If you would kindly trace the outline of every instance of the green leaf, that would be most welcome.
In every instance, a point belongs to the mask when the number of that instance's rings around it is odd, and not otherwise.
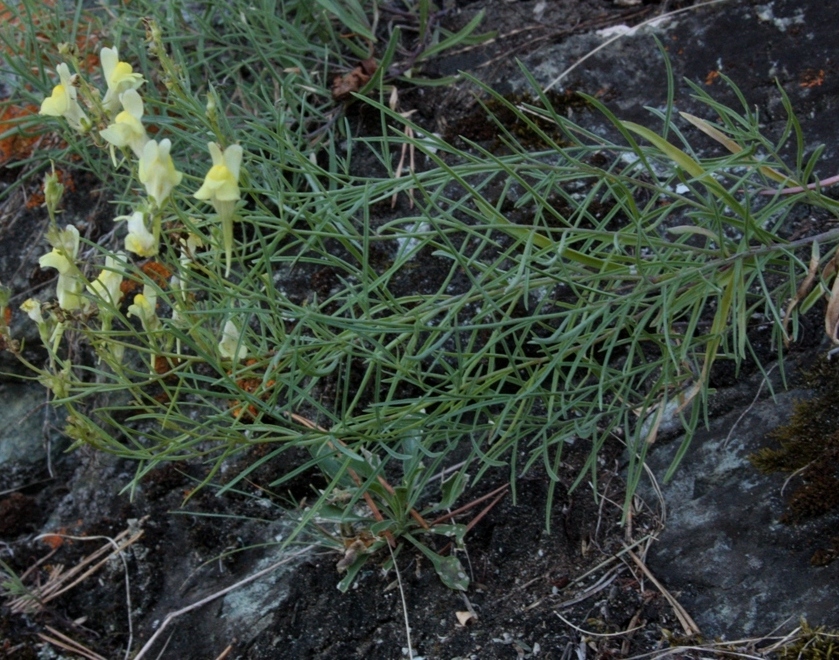
[[[468,530],[468,526],[461,524],[453,524],[449,525],[436,525],[430,530],[445,537],[454,539],[457,545],[461,546],[466,533]]]
[[[441,502],[433,510],[444,510],[450,508],[462,493],[466,485],[467,477],[465,473],[458,471],[446,480],[441,486],[442,498]]]
[[[425,545],[415,539],[409,533],[403,536],[410,541],[417,549],[419,549],[432,564],[441,580],[446,586],[454,590],[462,591],[466,591],[470,583],[469,578],[459,560],[453,556],[444,557],[436,553]]]
[[[334,16],[340,23],[350,31],[374,43],[377,41],[373,33],[368,19],[363,9],[359,3],[354,0],[341,0],[337,1],[329,0],[315,0],[319,5]]]
[[[422,52],[417,59],[417,61],[427,60],[455,46],[471,46],[479,44],[494,37],[496,32],[472,36],[472,34],[477,28],[484,18],[485,11],[481,9],[460,31],[450,34],[433,46]]]
[[[671,159],[680,167],[697,179],[705,179],[708,173],[700,164],[683,151],[673,145],[650,129],[628,121],[620,122],[629,130],[643,137]]]
[[[343,579],[338,583],[337,588],[343,593],[345,594],[354,581],[357,575],[369,558],[369,553],[361,553],[351,565],[347,568],[347,572]]]
[[[692,124],[701,131],[727,148],[731,153],[737,154],[744,150],[741,146],[708,122],[689,113],[684,112],[680,112],[679,115]],[[790,181],[788,177],[768,166],[760,166],[760,171],[769,178],[784,184]]]
[[[776,238],[756,225],[747,227],[746,221],[751,217],[743,205],[698,162],[686,153],[649,129],[632,122],[622,121],[624,127],[646,139],[681,168],[703,184],[706,189],[726,205],[736,214],[737,218],[726,218],[729,223],[742,231],[750,230],[760,240],[765,243],[775,242]]]

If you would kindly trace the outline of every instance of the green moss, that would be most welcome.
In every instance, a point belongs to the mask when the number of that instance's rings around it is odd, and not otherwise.
[[[761,471],[795,473],[798,485],[793,491],[788,502],[788,508],[780,520],[789,524],[800,523],[839,508],[839,409],[839,361],[821,359],[805,377],[805,385],[815,390],[815,396],[811,399],[797,402],[790,423],[777,429],[771,434],[780,444],[779,448],[765,448],[750,457],[751,462]],[[826,556],[837,554],[828,552]]]
[[[806,621],[802,620],[800,632],[792,643],[780,649],[778,656],[781,660],[839,660],[839,631],[825,631],[824,627],[812,628]]]

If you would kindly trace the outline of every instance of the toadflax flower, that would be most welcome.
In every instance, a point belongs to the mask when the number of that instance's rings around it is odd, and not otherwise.
[[[159,325],[159,319],[156,314],[156,309],[157,295],[155,290],[148,285],[144,285],[143,293],[135,296],[134,301],[128,308],[128,315],[139,318],[145,331],[150,332],[156,329]]]
[[[242,334],[239,329],[233,321],[228,320],[223,329],[222,338],[218,346],[220,356],[227,359],[240,360],[245,358],[247,354],[247,349],[242,340]]]
[[[105,109],[111,116],[119,109],[120,95],[129,90],[137,90],[145,81],[141,74],[133,73],[132,67],[126,62],[119,61],[118,49],[105,47],[100,50],[100,61],[107,86],[107,90],[102,102]]]
[[[116,363],[121,363],[124,355],[124,345],[111,340],[110,335],[115,308],[117,307],[123,296],[121,285],[124,278],[123,272],[126,262],[124,253],[118,251],[115,255],[106,257],[105,267],[94,281],[87,287],[87,291],[95,297],[99,303],[97,307],[101,324],[101,331],[97,340],[93,343],[101,360],[105,351]]]
[[[51,332],[51,325],[43,316],[41,308],[41,303],[37,300],[33,298],[29,298],[20,305],[20,309],[27,314],[32,321],[36,323],[39,333],[40,338],[45,346],[49,343]]]
[[[54,268],[59,272],[56,290],[59,306],[63,309],[69,311],[81,308],[81,295],[84,285],[79,272],[75,264],[79,246],[79,231],[72,225],[68,225],[65,229],[54,234],[50,239],[54,249],[39,259],[39,265],[43,268]]]
[[[203,184],[193,196],[198,199],[208,201],[212,204],[222,223],[222,229],[226,261],[226,274],[229,274],[231,261],[233,238],[233,224],[236,201],[240,199],[240,194],[238,182],[243,152],[241,145],[231,145],[222,152],[220,146],[215,143],[207,143],[211,155],[213,164],[205,177]]]
[[[139,165],[139,181],[144,184],[148,195],[154,199],[158,207],[161,207],[170,194],[173,188],[179,184],[182,178],[183,174],[177,171],[170,155],[171,143],[169,139],[163,139],[159,143],[153,140],[146,141],[141,155]]]
[[[78,102],[77,97],[77,90],[67,64],[61,63],[56,68],[60,81],[54,88],[50,97],[43,100],[39,114],[47,116],[64,117],[72,128],[78,132],[83,133],[90,129],[91,123]]]
[[[98,276],[87,288],[88,292],[101,300],[114,306],[118,305],[123,296],[121,286],[123,279],[123,268],[125,264],[125,255],[121,252],[117,252],[114,256],[108,255],[105,262],[105,267]]]
[[[125,249],[141,257],[148,257],[156,255],[158,251],[158,244],[153,235],[146,226],[143,212],[136,211],[129,216],[118,216],[114,221],[127,220],[128,233],[125,239]]]
[[[20,309],[26,313],[32,321],[39,325],[45,323],[41,310],[41,306],[40,302],[33,298],[29,298],[21,304]]]
[[[120,101],[124,109],[115,118],[114,122],[100,132],[101,136],[112,145],[112,153],[114,146],[122,148],[129,147],[139,159],[142,155],[143,148],[148,140],[146,132],[141,121],[144,109],[142,100],[138,92],[133,89],[129,89],[120,96]]]

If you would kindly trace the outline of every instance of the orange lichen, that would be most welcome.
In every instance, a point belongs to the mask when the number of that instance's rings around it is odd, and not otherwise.
[[[236,385],[243,392],[254,395],[258,393],[259,398],[263,401],[267,400],[271,388],[276,384],[273,379],[266,381],[263,387],[263,377],[251,377],[237,380]],[[252,404],[244,405],[239,399],[228,401],[231,413],[237,420],[249,421],[251,422],[256,420],[258,412],[256,405]],[[256,359],[251,358],[245,362],[246,366],[253,366],[257,363]]]
[[[164,288],[169,279],[173,273],[167,266],[158,261],[151,260],[144,263],[141,267],[141,269],[145,275],[151,279],[159,287]]]
[[[64,538],[58,534],[50,534],[43,536],[40,540],[54,550],[62,546],[64,542]]]
[[[142,272],[160,288],[165,288],[166,284],[173,273],[171,269],[162,263],[153,259],[145,262],[140,266]],[[125,297],[140,291],[143,285],[142,282],[128,279],[124,279],[119,288]]]
[[[72,544],[72,539],[66,538],[68,536],[80,536],[78,531],[82,525],[82,520],[78,519],[74,525],[61,527],[53,533],[46,534],[40,537],[40,541],[54,550],[60,547],[65,543]]]
[[[174,377],[173,372],[181,362],[180,360],[161,355],[154,355],[154,369],[157,374],[163,376],[168,376],[167,380]]]
[[[812,88],[820,86],[824,83],[825,78],[825,74],[824,70],[807,69],[801,74],[799,86],[803,88]]]
[[[0,134],[9,134],[4,139],[0,139],[0,166],[4,165],[9,162],[29,158],[38,139],[38,136],[26,135],[14,129],[22,118],[38,113],[39,108],[32,104],[19,105],[8,103],[0,107]]]
[[[705,85],[709,86],[716,82],[720,76],[720,72],[717,70],[711,70],[707,75],[705,81]]]

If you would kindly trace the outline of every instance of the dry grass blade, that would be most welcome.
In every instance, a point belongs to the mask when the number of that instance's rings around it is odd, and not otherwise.
[[[589,637],[602,638],[618,637],[632,633],[644,627],[645,626],[640,626],[632,627],[624,631],[613,633],[597,633],[580,628],[561,615],[557,612],[554,612],[558,618],[559,618],[567,625],[584,635]]]
[[[107,659],[84,646],[50,626],[46,626],[47,630],[55,637],[51,637],[42,633],[37,634],[43,640],[61,649],[81,656],[90,660],[107,660]]]
[[[750,413],[759,400],[765,386],[769,382],[768,379],[769,375],[774,371],[778,364],[776,364],[766,371],[765,376],[761,382],[754,397],[749,405],[739,416],[730,429],[723,443],[723,447],[727,446],[733,436],[739,425],[746,415]],[[783,487],[781,492],[783,495]]]
[[[803,187],[801,186],[790,187],[779,190],[768,189],[759,191],[761,195],[769,196],[782,195],[787,195],[800,193],[806,190],[814,190],[831,186],[839,183],[839,175],[835,175]]]
[[[614,568],[604,574],[597,582],[584,592],[572,598],[561,603],[556,607],[559,609],[566,609],[576,604],[584,601],[606,588],[617,578],[620,573],[627,569],[622,565]]]
[[[224,650],[215,660],[224,660],[231,652],[233,648],[233,646],[232,645],[228,645]]]
[[[111,557],[118,554],[133,544],[143,536],[142,530],[125,539],[130,530],[126,530],[113,539],[116,545],[107,544],[82,559],[80,563],[65,573],[57,574],[57,579],[48,583],[40,590],[39,599],[42,603],[46,603],[65,593],[79,584],[102,567]],[[76,537],[64,536],[76,540],[90,540],[83,537]],[[96,564],[91,565],[95,560]]]
[[[792,317],[792,312],[809,294],[817,277],[820,258],[815,248],[818,244],[814,244],[814,248],[808,268],[808,272],[805,278],[799,286],[794,297],[789,301],[783,321],[784,339],[785,346],[789,346],[791,340],[789,334],[789,323]]]
[[[471,509],[478,504],[494,496],[502,495],[509,487],[509,483],[502,486],[466,504],[451,512],[447,513],[431,522],[430,525],[433,526],[441,524],[453,518],[454,517]]]
[[[627,554],[639,568],[643,571],[646,576],[656,587],[662,594],[671,606],[680,622],[686,635],[691,636],[697,636],[701,633],[698,626],[686,611],[670,592],[664,587],[635,553],[627,548]]]
[[[489,512],[493,508],[503,499],[507,492],[505,489],[494,498],[478,515],[467,524],[466,529],[467,533],[473,529]]]
[[[798,637],[802,630],[802,626],[798,626],[784,636],[767,647],[759,649],[758,652],[762,655],[768,655],[776,652],[785,646],[789,645],[792,641]]]
[[[397,577],[397,582],[400,595],[403,612],[407,646],[409,660],[413,660],[414,657],[411,639],[411,631],[408,613],[408,608],[400,573],[392,548],[388,547],[391,555],[392,564]]]
[[[833,283],[830,296],[825,315],[825,331],[834,344],[839,344],[839,276],[836,276]],[[839,251],[833,260],[835,270],[836,266],[837,257],[839,257]]]
[[[737,154],[743,151],[743,147],[729,138],[723,133],[704,120],[689,113],[684,112],[680,112],[679,115],[692,124],[701,131],[724,146],[733,154]],[[759,168],[762,173],[768,177],[782,183],[786,182],[789,178],[772,168],[767,166],[763,166]]]
[[[113,556],[117,555],[140,539],[144,535],[142,530],[132,533],[130,528],[125,530],[92,553],[82,558],[76,566],[65,571],[63,565],[56,565],[45,583],[32,588],[29,593],[19,596],[9,603],[12,612],[17,613],[40,611],[45,604],[72,589],[101,568]],[[81,541],[97,540],[105,537],[85,537],[65,535],[52,533],[42,536],[57,537]]]

